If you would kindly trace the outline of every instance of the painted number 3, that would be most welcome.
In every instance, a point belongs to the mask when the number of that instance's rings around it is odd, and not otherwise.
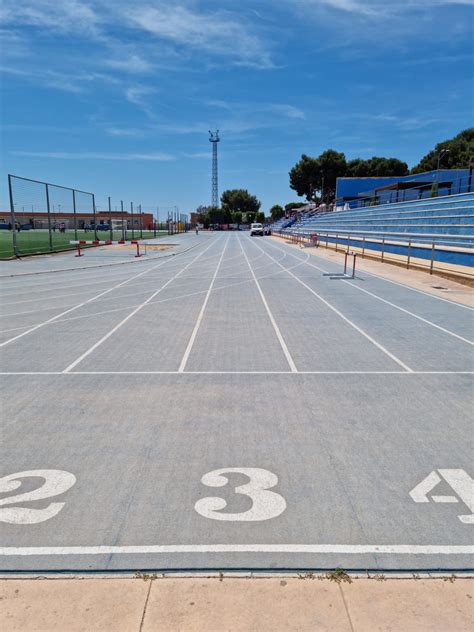
[[[10,506],[42,500],[60,495],[70,489],[76,482],[75,476],[67,471],[47,469],[49,470],[35,470],[19,472],[0,478],[0,493],[10,492],[19,489],[23,483],[21,479],[33,477],[42,478],[44,482],[33,490],[0,499],[0,522],[15,524],[36,524],[47,520],[58,514],[64,506],[65,502],[54,502],[43,508],[36,508],[16,506]]]
[[[257,468],[243,468],[223,468],[212,471],[204,475],[200,481],[205,485],[211,487],[225,487],[230,480],[224,475],[234,473],[242,474],[250,478],[249,482],[235,488],[235,492],[249,497],[252,501],[252,507],[247,511],[235,513],[224,513],[220,511],[228,505],[222,497],[207,497],[199,500],[195,505],[195,510],[204,517],[216,520],[227,521],[262,521],[277,517],[286,509],[286,500],[279,494],[269,490],[278,484],[278,477],[268,470]]]

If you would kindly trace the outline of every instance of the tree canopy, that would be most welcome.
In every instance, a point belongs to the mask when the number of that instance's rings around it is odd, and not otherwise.
[[[222,207],[205,207],[201,206],[195,211],[199,213],[199,220],[207,229],[209,225],[218,224],[241,224],[243,221],[248,223],[253,221],[258,214],[262,219],[256,221],[264,221],[264,214],[258,212],[261,205],[260,201],[246,190],[238,189],[225,191],[221,197]]]
[[[474,161],[474,128],[469,128],[462,131],[450,140],[443,141],[437,144],[429,153],[425,155],[415,167],[410,172],[414,174],[437,169],[440,156],[442,150],[448,150],[449,153],[444,152],[439,163],[440,168],[459,169],[468,168],[470,161]]]
[[[331,149],[326,150],[317,157],[313,157],[303,154],[300,159],[289,172],[290,186],[299,196],[305,196],[308,201],[318,201],[317,192],[321,195],[322,201],[327,202],[335,198],[336,181],[338,177],[383,177],[404,176],[437,169],[439,160],[439,168],[468,168],[471,161],[474,161],[474,128],[469,128],[461,132],[451,139],[437,144],[410,172],[407,163],[396,158],[390,158],[375,156],[369,159],[356,158],[347,162],[344,154]]]
[[[255,213],[260,209],[261,203],[257,198],[244,189],[225,190],[221,197],[222,209],[231,212],[229,213],[241,212],[242,214],[251,213]]]
[[[310,201],[317,201],[316,192],[320,192],[322,201],[326,202],[335,198],[336,183],[337,177],[371,177],[408,175],[408,165],[396,158],[373,157],[367,160],[358,158],[347,162],[344,154],[331,149],[324,151],[319,157],[312,158],[303,154],[300,161],[293,167],[289,174],[290,178],[290,188],[294,189],[299,195],[304,196]]]
[[[367,160],[361,159],[348,160],[346,177],[364,177],[403,176],[409,174],[408,165],[397,158],[387,158],[375,156]]]
[[[345,175],[347,170],[347,163],[344,154],[331,149],[328,149],[318,157],[313,158],[303,154],[300,161],[293,167],[289,173],[290,181],[290,188],[296,191],[298,195],[305,196],[308,201],[317,201],[317,192],[320,192],[322,200],[326,200],[334,198],[337,178]]]
[[[290,187],[300,196],[305,196],[309,200],[314,199],[315,193],[319,189],[321,184],[320,177],[320,167],[317,158],[312,158],[305,154],[302,154],[300,161],[293,167],[289,173],[290,181]]]
[[[284,216],[285,211],[284,210],[280,205],[276,204],[276,205],[272,206],[270,210],[270,215],[273,221],[275,221],[279,219]]]

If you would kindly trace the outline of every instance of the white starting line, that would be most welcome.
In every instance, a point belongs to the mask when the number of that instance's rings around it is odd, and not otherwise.
[[[474,371],[413,371],[409,372],[405,371],[372,371],[368,370],[338,371],[323,370],[319,371],[312,371],[298,370],[297,372],[291,371],[208,371],[142,371],[138,370],[134,371],[125,371],[46,371],[0,372],[0,376],[58,376],[65,375],[69,376],[112,375],[169,375],[173,376],[202,375],[259,375],[263,376],[278,375],[292,375],[296,376],[315,375],[406,375],[412,376],[423,375],[474,375]]]
[[[184,544],[180,545],[119,546],[81,546],[59,547],[0,547],[0,556],[91,555],[132,554],[209,553],[302,553],[335,554],[392,554],[415,555],[459,555],[474,554],[474,545],[392,545],[314,544],[217,544],[194,545]]]

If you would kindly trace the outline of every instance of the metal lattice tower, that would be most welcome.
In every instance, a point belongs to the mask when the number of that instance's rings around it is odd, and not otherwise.
[[[218,162],[217,143],[220,142],[219,131],[213,132],[209,131],[210,136],[209,140],[212,144],[212,182],[211,207],[219,207],[218,184]]]

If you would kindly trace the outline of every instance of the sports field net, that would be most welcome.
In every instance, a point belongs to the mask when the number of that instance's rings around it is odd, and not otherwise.
[[[0,211],[0,259],[28,254],[52,252],[73,248],[71,240],[107,240],[138,239],[154,237],[167,229],[167,225],[161,226],[157,223],[153,212],[133,203],[124,205],[123,201],[113,203],[110,196],[103,206],[98,207],[93,193],[73,188],[13,175],[8,175],[10,209]]]

